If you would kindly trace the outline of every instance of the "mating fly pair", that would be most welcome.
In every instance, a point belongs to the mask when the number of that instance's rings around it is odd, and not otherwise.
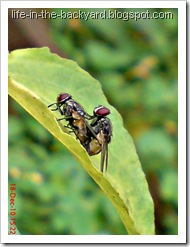
[[[104,162],[106,171],[107,170],[108,162],[108,144],[111,140],[112,132],[112,127],[110,119],[105,116],[111,113],[109,109],[103,106],[94,107],[93,116],[92,116],[85,112],[84,108],[78,103],[72,99],[72,96],[66,93],[60,93],[57,98],[57,102],[53,103],[48,106],[49,107],[56,105],[56,108],[52,109],[52,111],[58,110],[60,114],[65,117],[58,119],[58,121],[65,119],[69,123],[66,127],[70,128],[82,145],[86,150],[90,156],[95,155],[101,152],[101,160],[100,167],[102,173],[104,169]]]

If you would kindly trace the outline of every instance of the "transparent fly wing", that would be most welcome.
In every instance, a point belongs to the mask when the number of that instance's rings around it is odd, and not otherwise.
[[[109,143],[105,142],[105,168],[106,172],[108,168],[108,144]]]
[[[108,165],[108,144],[105,140],[102,144],[101,156],[100,169],[102,173],[104,170],[104,166],[106,171],[107,171]]]

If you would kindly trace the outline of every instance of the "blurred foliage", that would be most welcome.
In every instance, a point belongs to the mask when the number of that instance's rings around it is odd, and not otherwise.
[[[117,19],[110,20],[104,19],[91,19],[87,21],[80,19],[51,19],[49,23],[53,40],[62,50],[67,57],[74,60],[94,77],[100,81],[110,104],[114,105],[123,117],[124,125],[132,136],[136,144],[138,154],[147,177],[149,187],[155,203],[156,230],[158,234],[177,234],[178,179],[177,174],[177,132],[178,100],[178,66],[178,16],[177,9],[149,9],[150,13],[157,11],[173,13],[173,19],[146,19],[125,21]],[[17,226],[22,234],[127,234],[110,202],[105,197],[96,185],[82,169],[69,153],[58,143],[34,120],[15,103],[10,105],[9,126],[9,168],[10,182],[17,182]],[[119,9],[120,11],[144,11],[141,9]],[[63,9],[63,11],[78,11],[75,9]],[[60,160],[64,151],[66,159]],[[85,11],[94,11],[94,9],[85,9]],[[54,10],[59,14],[61,9]],[[102,11],[100,8],[95,11]]]

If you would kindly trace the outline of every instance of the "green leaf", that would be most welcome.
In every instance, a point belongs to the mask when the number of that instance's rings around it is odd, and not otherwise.
[[[74,62],[67,59],[63,59],[56,55],[50,53],[48,48],[32,49],[17,50],[9,54],[9,94],[60,141],[64,144],[77,159],[88,173],[102,189],[113,204],[121,218],[129,234],[154,234],[154,215],[153,202],[149,192],[147,183],[132,140],[128,132],[124,129],[121,117],[118,113],[107,101],[101,89],[100,83],[83,70]],[[109,162],[108,171],[102,174],[99,169],[100,159],[100,155],[90,157],[73,135],[69,134],[64,126],[65,122],[58,123],[55,118],[60,116],[58,112],[53,112],[46,106],[56,100],[57,95],[61,92],[66,92],[72,95],[74,99],[82,105],[89,114],[91,114],[95,106],[101,104],[107,107],[111,110],[110,118],[113,125],[113,137],[109,147]]]

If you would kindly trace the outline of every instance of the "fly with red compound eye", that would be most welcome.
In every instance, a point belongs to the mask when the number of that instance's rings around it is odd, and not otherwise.
[[[101,152],[101,156],[100,169],[102,173],[104,170],[104,163],[105,165],[105,169],[107,172],[108,164],[108,145],[111,141],[112,133],[112,125],[110,119],[106,117],[106,116],[110,114],[110,110],[107,108],[103,106],[99,106],[94,108],[92,119],[93,119],[90,125],[93,129],[96,135],[96,139],[90,132],[88,134],[89,138],[87,143],[85,147],[87,151],[90,156],[95,155]]]
[[[91,116],[87,113],[85,111],[81,105],[75,101],[73,100],[71,95],[67,93],[60,93],[57,98],[57,102],[48,105],[48,107],[52,107],[54,104],[57,107],[51,110],[54,111],[58,110],[60,114],[66,116],[64,117],[56,120],[60,121],[64,119],[69,122],[68,123],[67,127],[71,129],[79,140],[82,145],[84,146],[89,137],[88,138],[88,133],[96,139],[97,138],[95,133],[92,127],[88,124],[87,119],[91,119]]]

